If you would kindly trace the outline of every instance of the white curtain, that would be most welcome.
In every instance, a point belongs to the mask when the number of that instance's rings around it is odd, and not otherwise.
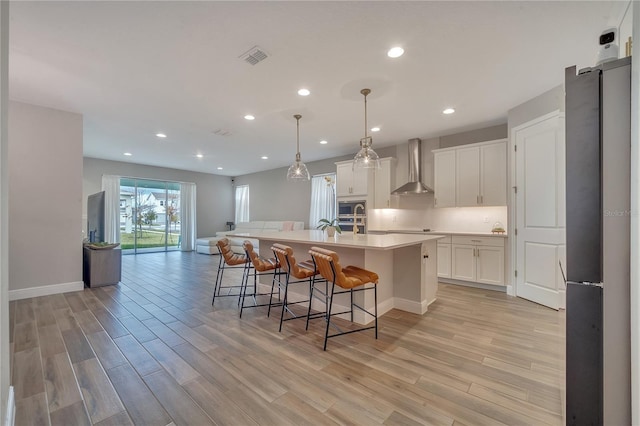
[[[110,175],[102,175],[102,190],[105,191],[105,241],[111,243],[120,242],[120,176]]]
[[[238,185],[235,190],[235,223],[246,222],[250,221],[249,210],[249,185]]]
[[[195,250],[196,242],[196,185],[193,183],[180,183],[180,211],[181,233],[181,251],[191,251]]]
[[[315,175],[312,178],[311,198],[309,224],[309,229],[315,229],[320,219],[324,219],[333,220],[336,216],[336,204],[335,187],[336,175],[332,172],[331,174]]]

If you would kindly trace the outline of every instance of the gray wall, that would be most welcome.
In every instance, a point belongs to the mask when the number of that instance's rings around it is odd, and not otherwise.
[[[250,185],[250,220],[286,220],[301,221],[305,222],[305,228],[309,228],[311,185],[310,181],[306,182],[290,182],[286,180],[287,167],[235,177],[235,185]],[[350,155],[336,158],[305,163],[311,175],[336,172],[335,162],[352,158]]]
[[[444,148],[475,143],[494,140],[508,138],[507,123],[503,124],[487,127],[440,137],[440,148]]]
[[[83,127],[81,115],[17,102],[10,102],[9,109],[9,203],[9,289],[13,290],[57,284],[77,283],[82,281],[82,253],[81,194]]]
[[[231,178],[224,176],[151,166],[90,158],[84,157],[84,170],[82,184],[82,206],[83,230],[86,225],[86,200],[88,195],[101,191],[102,175],[110,175],[184,182],[192,182],[196,184],[197,202],[196,210],[197,220],[197,237],[214,236],[216,231],[222,231],[226,229],[226,222],[234,220],[234,208]]]
[[[8,255],[8,137],[7,133],[8,113],[8,74],[9,2],[0,2],[0,419],[6,419],[7,403],[10,384],[10,341],[9,336]]]
[[[533,118],[541,116],[556,110],[565,111],[564,97],[564,85],[559,85],[524,103],[515,107],[508,111],[508,130],[510,135],[512,129],[533,119]]]

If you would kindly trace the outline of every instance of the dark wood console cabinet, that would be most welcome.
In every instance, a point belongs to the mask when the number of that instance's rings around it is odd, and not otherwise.
[[[86,286],[91,287],[96,287],[108,285],[118,284],[121,278],[121,249],[118,248],[114,249],[96,250],[85,247],[83,249],[83,280]]]

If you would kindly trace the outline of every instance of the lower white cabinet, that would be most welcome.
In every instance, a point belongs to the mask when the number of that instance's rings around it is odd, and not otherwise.
[[[438,240],[437,245],[437,276],[440,278],[451,278],[451,237],[444,238],[446,239]]]
[[[444,242],[438,244],[438,277],[495,285],[505,285],[504,276],[504,238],[498,237],[456,236],[451,236],[451,244]],[[450,247],[450,252],[446,253],[447,247]],[[448,265],[446,259],[451,259]]]

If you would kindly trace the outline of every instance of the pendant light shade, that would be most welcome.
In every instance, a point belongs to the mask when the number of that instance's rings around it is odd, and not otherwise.
[[[365,137],[360,140],[360,149],[354,158],[352,166],[353,170],[359,169],[380,168],[380,163],[378,154],[372,149],[372,138],[367,135],[368,128],[367,125],[367,97],[372,91],[366,88],[361,90],[361,93],[364,97]]]
[[[301,115],[297,114],[293,116],[295,117],[297,124],[297,150],[296,154],[295,161],[289,168],[287,174],[287,180],[297,182],[306,181],[310,181],[310,175],[306,166],[301,160],[299,145],[299,122]]]

